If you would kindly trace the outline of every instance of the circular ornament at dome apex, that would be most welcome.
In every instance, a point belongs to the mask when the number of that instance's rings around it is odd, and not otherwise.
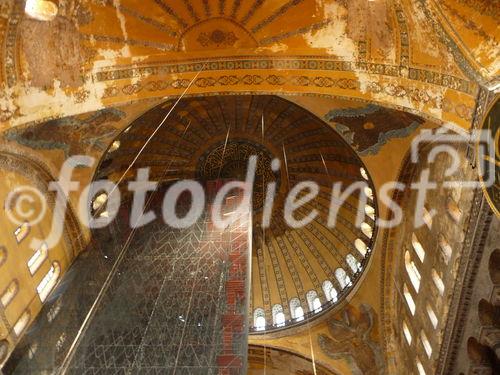
[[[227,144],[223,142],[216,145],[203,154],[199,161],[197,168],[197,174],[199,179],[206,181],[233,179],[235,180],[244,181],[247,173],[248,161],[251,156],[257,156],[257,164],[253,189],[253,194],[252,198],[254,211],[260,210],[263,206],[264,198],[267,184],[273,182],[277,182],[277,189],[279,192],[280,178],[280,174],[272,171],[271,164],[274,157],[268,149],[261,145],[245,140],[236,140],[232,139]]]
[[[243,48],[255,48],[258,44],[253,35],[240,24],[233,20],[225,18],[210,18],[199,22],[192,25],[184,31],[179,39],[178,50],[187,51],[222,49]]]

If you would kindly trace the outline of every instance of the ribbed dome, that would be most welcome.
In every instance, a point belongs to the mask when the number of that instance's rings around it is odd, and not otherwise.
[[[181,100],[140,156],[123,181],[135,179],[135,169],[151,166],[150,179],[170,183],[180,179],[214,180],[220,178],[244,179],[250,155],[259,155],[254,187],[253,206],[252,285],[250,326],[257,330],[265,329],[276,329],[303,321],[308,314],[315,314],[337,304],[346,296],[360,276],[369,256],[375,234],[376,206],[371,195],[366,206],[365,222],[360,229],[355,226],[359,192],[354,193],[340,209],[336,225],[333,229],[326,226],[333,182],[343,182],[342,191],[353,182],[370,180],[362,163],[355,153],[329,125],[302,108],[282,98],[274,96],[214,96]],[[96,177],[118,180],[149,137],[171,109],[174,102],[170,101],[150,110],[134,121],[115,141],[102,161]],[[299,220],[315,208],[319,215],[308,225],[299,229],[290,228],[284,220],[283,207],[289,190],[302,181],[315,181],[321,188],[315,199],[295,211],[294,217]],[[266,187],[271,181],[278,184],[270,228],[261,228],[263,201]],[[275,173],[271,168],[271,161],[276,158],[280,160],[280,169]]]

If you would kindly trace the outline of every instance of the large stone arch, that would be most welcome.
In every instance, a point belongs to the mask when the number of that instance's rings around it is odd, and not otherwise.
[[[314,0],[301,0],[265,5],[261,2],[237,2],[231,7],[227,4],[217,6],[208,2],[187,6],[174,2],[157,2],[156,12],[106,1],[83,3],[76,6],[60,6],[60,17],[48,23],[31,20],[24,16],[21,2],[6,1],[5,12],[10,12],[9,21],[0,34],[0,39],[5,41],[3,67],[0,78],[6,89],[0,112],[0,120],[8,126],[84,113],[142,99],[172,97],[180,95],[198,72],[202,70],[187,94],[204,95],[248,93],[255,94],[294,94],[339,97],[362,100],[419,114],[438,121],[451,122],[466,129],[470,127],[479,87],[483,80],[440,24],[441,19],[435,19],[431,4],[423,0],[410,4],[403,2],[382,1],[373,9],[363,2],[349,2],[342,4],[332,1],[316,4]],[[438,57],[431,65],[425,55],[425,43],[415,38],[427,34],[436,45],[434,53]],[[357,25],[371,15],[384,17],[380,25],[368,25],[366,30],[355,30]],[[102,21],[104,11],[117,14],[109,20],[109,27],[100,34],[95,32],[96,24]],[[332,24],[342,30],[337,36]],[[53,54],[46,56],[45,50],[53,50]],[[377,49],[388,52],[381,56]],[[136,25],[127,31],[127,24]],[[289,16],[293,22],[284,22]]]

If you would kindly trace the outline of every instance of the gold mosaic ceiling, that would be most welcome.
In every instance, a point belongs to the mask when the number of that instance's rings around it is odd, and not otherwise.
[[[252,309],[263,308],[269,328],[273,325],[273,306],[281,304],[286,319],[291,321],[290,300],[298,298],[305,313],[311,310],[306,294],[315,291],[325,309],[335,304],[329,302],[331,295],[326,296],[323,287],[325,281],[330,280],[337,291],[338,304],[361,277],[361,269],[366,268],[375,235],[374,212],[365,218],[367,228],[362,231],[354,225],[359,193],[353,195],[340,210],[336,228],[327,228],[327,222],[332,182],[342,182],[344,187],[355,181],[364,181],[360,168],[364,165],[351,147],[328,125],[302,108],[284,99],[274,96],[213,96],[182,99],[123,179],[123,183],[135,178],[136,168],[151,167],[150,179],[168,184],[181,179],[214,180],[218,178],[244,178],[249,155],[256,154],[259,158],[254,189],[254,214],[252,272]],[[117,139],[102,161],[95,177],[119,180],[146,140],[171,109],[173,101],[169,101],[150,110],[135,120]],[[316,181],[320,187],[319,197],[297,210],[296,218],[300,219],[312,209],[318,210],[319,215],[312,223],[301,229],[290,229],[283,219],[283,204],[288,190],[300,181]],[[263,190],[271,180],[278,183],[278,191],[269,228],[263,230],[260,225]],[[345,269],[353,285],[345,286],[334,276],[337,269]],[[281,161],[281,169],[275,174],[269,164],[274,157]],[[357,264],[347,262],[348,253],[352,255]],[[376,205],[372,197],[368,204],[375,210]]]
[[[242,92],[274,94],[300,92],[360,99],[407,110],[469,128],[480,82],[492,88],[497,78],[499,63],[499,33],[494,0],[448,0],[441,2],[433,0],[184,0],[70,0],[59,3],[59,16],[50,22],[39,22],[25,16],[21,1],[5,0],[0,9],[0,38],[4,46],[0,81],[7,87],[0,112],[0,121],[12,125],[87,112],[146,98],[161,98],[179,94],[198,70],[204,69],[192,87],[192,94]]]
[[[449,0],[441,2],[427,1],[347,0],[198,0],[148,0],[139,2],[135,0],[96,0],[75,2],[70,15],[77,20],[78,30],[87,47],[95,53],[91,60],[114,57],[145,56],[156,54],[174,54],[178,52],[201,53],[216,50],[231,50],[230,54],[244,54],[254,49],[261,54],[325,54],[352,61],[357,60],[391,63],[405,62],[423,67],[444,67],[456,76],[465,77],[460,66],[450,53],[451,41],[439,37],[439,26],[433,24],[433,18],[440,17],[447,29],[472,60],[478,62],[479,69],[487,78],[498,74],[498,43],[500,39],[497,22],[498,2],[487,0]]]

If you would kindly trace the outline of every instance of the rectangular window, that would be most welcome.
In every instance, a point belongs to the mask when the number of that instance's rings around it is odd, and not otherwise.
[[[439,235],[439,245],[443,259],[446,265],[447,264],[448,264],[452,256],[452,249],[448,242],[446,240],[443,235]]]
[[[16,238],[17,243],[21,243],[28,235],[30,231],[30,226],[28,222],[25,222],[17,228],[14,232],[14,234]]]
[[[7,307],[17,294],[19,287],[18,289],[18,284],[16,281],[12,281],[8,286],[1,296],[0,301],[3,307]]]
[[[417,359],[416,366],[417,366],[418,374],[421,375],[426,375],[426,373],[423,366],[421,362]]]
[[[19,337],[23,332],[27,326],[29,322],[30,318],[30,314],[29,313],[25,311],[14,325],[13,330],[17,337]]]
[[[60,273],[60,268],[58,264],[54,263],[50,269],[41,281],[37,287],[37,291],[39,295],[41,301],[44,302],[56,284]]]
[[[431,215],[425,206],[423,208],[423,220],[429,230],[430,228],[431,230],[432,226],[433,219]]]
[[[415,314],[416,306],[412,296],[408,289],[407,285],[405,283],[404,285],[404,296],[407,304],[409,308],[412,315],[414,315]]]
[[[407,324],[405,323],[407,322],[403,322],[403,332],[406,340],[409,346],[412,342],[412,336],[409,329]]]
[[[48,253],[48,248],[46,244],[44,243],[33,255],[29,260],[28,263],[28,267],[32,276],[33,276],[40,267],[47,257]]]
[[[432,347],[424,331],[421,331],[421,341],[423,345],[425,351],[428,357],[430,358],[432,354]]]
[[[428,304],[426,307],[427,313],[432,324],[433,328],[437,328],[438,323],[438,319],[434,311],[430,305]]]
[[[460,222],[462,215],[462,213],[457,203],[450,197],[449,196],[447,203],[447,209],[448,213],[455,222],[458,223]]]
[[[423,264],[425,257],[425,251],[423,247],[419,241],[415,233],[413,233],[412,236],[412,245],[414,250],[418,257],[421,263],[422,262]]]
[[[438,290],[440,295],[443,296],[445,288],[445,286],[441,278],[435,269],[433,269],[432,272],[432,278],[436,287]]]

